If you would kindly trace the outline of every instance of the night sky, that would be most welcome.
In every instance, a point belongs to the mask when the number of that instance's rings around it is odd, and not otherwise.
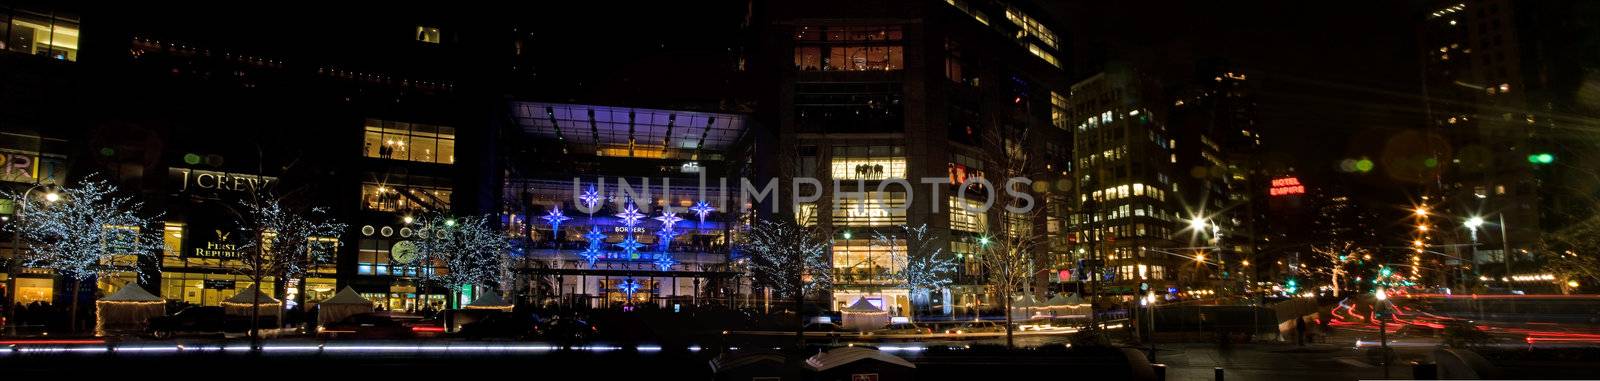
[[[1370,157],[1377,161],[1383,145],[1395,134],[1424,127],[1417,32],[1418,6],[1407,2],[1380,1],[1336,2],[1206,1],[1120,1],[1116,2],[1045,2],[1045,6],[1071,28],[1075,45],[1075,77],[1086,77],[1104,61],[1134,61],[1191,68],[1195,57],[1222,57],[1256,75],[1251,80],[1260,80],[1259,115],[1268,163],[1290,166],[1313,187],[1339,183],[1353,183],[1350,191],[1385,204],[1406,201],[1406,191],[1379,170],[1362,176],[1339,172],[1337,163],[1344,158]]]

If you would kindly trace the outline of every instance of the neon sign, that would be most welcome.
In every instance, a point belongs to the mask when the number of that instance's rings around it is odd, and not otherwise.
[[[1305,188],[1296,177],[1285,177],[1283,178],[1272,179],[1269,191],[1269,196],[1276,196],[1297,195],[1305,193]]]

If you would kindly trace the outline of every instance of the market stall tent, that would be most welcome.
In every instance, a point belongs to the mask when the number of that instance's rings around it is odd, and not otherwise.
[[[1052,317],[1086,317],[1090,309],[1088,304],[1083,303],[1081,299],[1075,294],[1066,297],[1066,293],[1057,293],[1044,303],[1042,314],[1047,314]]]
[[[147,325],[150,318],[165,315],[165,300],[152,294],[135,284],[129,284],[112,294],[96,301],[96,336],[105,336],[108,332],[123,331],[142,331]]]
[[[1012,300],[1010,312],[1014,319],[1030,319],[1034,314],[1035,310],[1041,306],[1033,295],[1029,294],[1016,295]]]
[[[373,302],[360,296],[352,287],[347,286],[332,297],[318,303],[317,307],[318,313],[318,323],[323,324],[339,321],[356,314],[373,312],[374,308]]]
[[[258,303],[257,308],[261,317],[272,317],[282,321],[282,303],[271,296],[260,292],[257,286],[252,287],[236,294],[232,297],[220,303],[227,315],[252,317],[251,308],[253,302]]]
[[[855,303],[841,310],[842,327],[849,330],[864,331],[881,328],[888,325],[891,319],[889,313],[873,305],[864,298],[859,298]]]
[[[471,303],[464,307],[466,309],[483,309],[494,310],[511,311],[515,306],[504,301],[494,292],[485,292],[480,295]]]

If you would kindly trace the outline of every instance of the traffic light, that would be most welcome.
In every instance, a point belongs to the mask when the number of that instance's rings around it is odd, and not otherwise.
[[[1528,160],[1531,164],[1540,165],[1545,165],[1554,163],[1555,157],[1553,154],[1546,152],[1542,152],[1529,155]]]

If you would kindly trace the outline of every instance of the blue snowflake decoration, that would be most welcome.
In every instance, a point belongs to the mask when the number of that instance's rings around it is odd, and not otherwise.
[[[654,263],[661,271],[667,271],[671,269],[671,267],[677,263],[670,254],[666,253],[660,253]]]
[[[559,235],[559,226],[566,221],[571,220],[572,218],[565,216],[561,208],[558,206],[551,209],[549,213],[541,218],[547,221],[547,223],[551,225],[552,231]]]
[[[580,252],[579,251],[579,256],[585,260],[592,269],[603,253],[599,248],[591,246]]]
[[[627,299],[631,300],[633,296],[641,286],[637,281],[631,278],[627,278],[617,286],[620,291],[622,291]]]
[[[637,257],[639,248],[645,246],[644,244],[638,242],[634,236],[630,234],[622,241],[616,244],[615,245],[623,249],[624,253],[629,258]]]
[[[598,226],[591,226],[591,229],[583,237],[590,243],[590,247],[599,248],[602,242],[606,237],[606,235],[602,233]]]
[[[583,194],[579,196],[579,200],[584,204],[586,210],[589,210],[591,214],[595,211],[596,206],[602,201],[603,197],[598,192],[595,186],[591,185]]]
[[[640,213],[635,204],[630,200],[627,204],[626,208],[620,213],[614,215],[622,220],[624,225],[629,228],[631,233],[631,227],[635,227],[640,219],[646,216]]]
[[[663,229],[656,232],[655,235],[659,236],[658,245],[659,249],[664,252],[669,248],[670,244],[679,233],[672,230],[668,227],[664,227]]]
[[[715,207],[710,206],[708,202],[704,201],[700,201],[688,209],[691,211],[698,217],[699,223],[703,225],[706,217],[712,212],[715,211]]]
[[[663,223],[663,230],[672,230],[677,222],[683,221],[683,219],[679,217],[674,213],[670,211],[670,207],[662,208],[661,216],[652,218]]]

